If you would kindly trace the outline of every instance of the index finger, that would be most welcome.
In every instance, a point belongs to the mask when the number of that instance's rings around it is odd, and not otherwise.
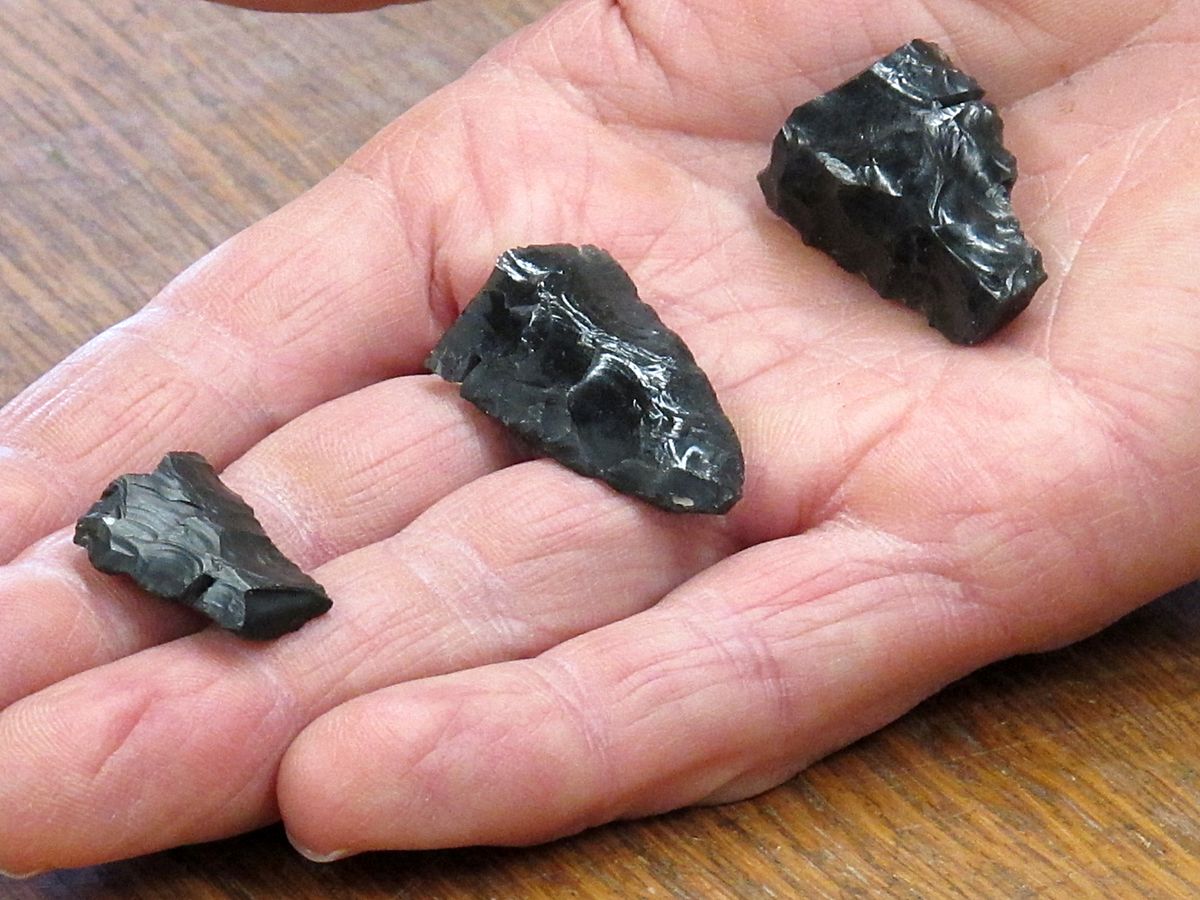
[[[439,177],[453,177],[423,163],[427,141],[443,149],[454,142],[453,130],[423,120],[419,107],[404,119],[406,126],[369,145],[367,153],[403,151],[413,180],[386,181],[370,175],[370,163],[354,160],[299,199],[238,235],[182,274],[143,310],[83,346],[0,411],[0,561],[8,561],[31,542],[72,520],[115,474],[148,468],[170,449],[199,450],[220,467],[289,420],[324,401],[386,377],[419,371],[424,357],[445,324],[434,311],[442,293],[432,287],[430,241]]]

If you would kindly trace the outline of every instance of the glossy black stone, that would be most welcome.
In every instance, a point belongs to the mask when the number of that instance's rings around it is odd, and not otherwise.
[[[92,564],[102,572],[129,575],[144,590],[199,610],[222,627],[251,639],[270,639],[295,630],[314,617],[328,611],[332,605],[323,588],[285,557],[266,536],[248,504],[223,484],[207,461],[198,453],[178,452],[168,454],[151,474],[125,474],[111,483],[100,499],[77,523],[74,541],[86,549]]]
[[[1011,208],[1010,194],[1017,175],[1016,159],[1003,147],[1003,124],[994,106],[983,101],[984,91],[974,79],[956,68],[935,44],[917,40],[905,45],[843,85],[795,109],[775,140],[770,165],[758,178],[770,208],[795,227],[807,243],[828,253],[844,268],[863,275],[879,293],[923,312],[934,327],[955,343],[974,344],[993,334],[1020,313],[1046,278],[1040,253],[1028,243]]]
[[[510,427],[530,444],[578,472],[604,480],[617,489],[675,512],[724,513],[740,498],[745,474],[741,446],[709,383],[686,346],[639,297],[631,278],[609,254],[594,247],[551,245],[510,250],[501,257],[491,278],[434,350],[426,365],[447,380],[460,383],[463,397]]]

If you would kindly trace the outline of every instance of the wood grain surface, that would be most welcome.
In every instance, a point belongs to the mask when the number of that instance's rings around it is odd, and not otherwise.
[[[278,829],[136,860],[17,882],[0,879],[0,896],[13,898],[670,897],[1200,897],[1200,591],[1190,588],[1158,602],[1091,640],[1060,653],[1001,663],[953,687],[892,726],[825,761],[786,785],[753,801],[607,827],[538,849],[374,854],[325,867],[307,863],[292,852]],[[81,342],[137,308],[194,258],[312,185],[382,125],[464,69],[488,47],[554,5],[551,0],[454,0],[347,16],[275,16],[180,0],[0,0],[0,368],[0,397],[7,399]]]

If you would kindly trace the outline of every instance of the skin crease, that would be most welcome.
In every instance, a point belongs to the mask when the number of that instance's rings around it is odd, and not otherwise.
[[[246,830],[282,817],[296,844],[322,860],[370,849],[539,842],[614,819],[753,795],[897,716],[940,687],[991,660],[1070,643],[1200,573],[1200,435],[1193,412],[1200,381],[1200,282],[1192,257],[1200,216],[1200,178],[1193,163],[1200,134],[1200,4],[1191,0],[949,0],[942,2],[839,0],[573,0],[395,122],[321,185],[196,263],[139,314],[78,351],[0,413],[0,647],[19,648],[0,658],[0,869],[15,873],[95,863]],[[883,301],[768,214],[753,180],[787,111],[916,35],[936,41],[992,91],[1023,172],[1014,202],[1051,278],[1015,325],[980,348],[955,348],[900,305]],[[506,247],[550,240],[600,244],[615,254],[706,369],[743,440],[749,470],[745,500],[724,520],[668,516],[543,460],[520,461],[501,433],[420,369],[424,356]],[[246,645],[88,571],[64,531],[115,473],[150,468],[165,450],[203,450],[260,511],[269,531],[330,590],[334,612],[271,645]],[[404,409],[409,428],[373,429],[381,403]],[[196,360],[186,349],[216,333],[222,352]]]

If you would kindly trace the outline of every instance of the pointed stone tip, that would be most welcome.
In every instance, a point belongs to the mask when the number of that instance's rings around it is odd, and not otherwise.
[[[740,495],[744,472],[740,443],[708,380],[684,343],[639,296],[632,279],[614,258],[602,249],[559,244],[523,247],[505,251],[488,281],[430,355],[430,368],[450,381],[460,381],[462,396],[502,422],[530,445],[583,474],[603,480],[618,490],[674,512],[721,513]],[[467,371],[460,363],[468,358],[474,363]]]
[[[913,101],[941,106],[952,106],[983,98],[985,91],[974,78],[957,67],[946,52],[937,43],[917,38],[903,45],[880,59],[862,74],[870,72],[900,94]]]

